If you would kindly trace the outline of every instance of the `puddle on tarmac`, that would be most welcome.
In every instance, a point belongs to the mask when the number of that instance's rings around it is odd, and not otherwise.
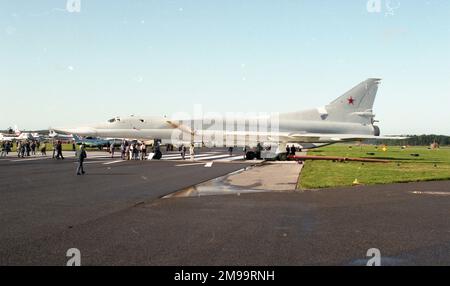
[[[216,195],[221,195],[230,194],[239,195],[243,193],[251,193],[272,192],[269,190],[255,190],[242,188],[229,185],[225,183],[228,177],[245,171],[250,169],[255,166],[250,166],[245,168],[244,168],[225,175],[190,187],[181,190],[163,197],[164,198],[189,197],[194,197]]]

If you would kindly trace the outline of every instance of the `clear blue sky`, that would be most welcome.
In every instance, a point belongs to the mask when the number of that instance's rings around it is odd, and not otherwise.
[[[391,1],[391,7],[397,7],[390,16],[386,7],[387,0],[382,0],[382,13],[368,13],[365,0],[340,1],[294,0],[229,0],[165,0],[115,1],[81,0],[81,13],[70,13],[65,10],[67,0],[38,1],[0,0],[0,130],[16,124],[22,129],[39,129],[51,126],[74,125],[106,120],[114,115],[160,115],[193,110],[193,104],[202,103],[205,111],[263,111],[285,112],[324,105],[367,77],[379,77],[383,79],[375,106],[375,110],[384,134],[402,133],[438,133],[450,135],[450,1],[437,0]]]

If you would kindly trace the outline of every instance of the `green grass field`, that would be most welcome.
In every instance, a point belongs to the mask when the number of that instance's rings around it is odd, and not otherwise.
[[[381,147],[368,146],[340,145],[333,145],[309,151],[307,155],[326,156],[357,157],[392,160],[393,161],[388,163],[335,162],[329,161],[307,161],[301,174],[299,181],[299,187],[302,189],[315,189],[333,187],[351,186],[356,178],[363,185],[436,180],[450,180],[450,147],[445,147],[434,150],[430,150],[426,147],[409,147],[403,151],[399,146],[387,146],[387,151],[384,152]],[[412,154],[419,154],[419,157],[410,156]],[[374,153],[372,156],[367,153]]]

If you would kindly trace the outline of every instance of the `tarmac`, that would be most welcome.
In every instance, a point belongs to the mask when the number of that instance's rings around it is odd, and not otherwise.
[[[269,162],[264,164],[264,167],[256,168],[252,168],[245,172],[240,172],[229,176],[225,179],[224,183],[231,187],[236,187],[248,189],[259,190],[284,191],[296,191],[300,173],[304,165],[293,161],[286,164],[281,163],[283,162]]]
[[[204,162],[184,162],[172,160],[150,161],[122,161],[101,155],[90,155],[86,165],[87,176],[75,176],[75,160],[27,159],[0,159],[0,265],[65,265],[68,259],[65,254],[69,248],[79,248],[82,265],[365,265],[369,258],[366,254],[369,248],[379,248],[382,265],[450,265],[450,181],[368,186],[300,192],[294,189],[272,192],[263,187],[257,192],[238,192],[228,195],[161,198],[167,195],[215,179],[228,177],[230,173],[241,174],[270,166],[259,162],[213,162],[212,167],[205,167]],[[243,189],[256,188],[251,183]]]

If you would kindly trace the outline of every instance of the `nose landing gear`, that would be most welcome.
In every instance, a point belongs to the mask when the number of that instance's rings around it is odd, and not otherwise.
[[[246,160],[254,160],[256,157],[256,153],[252,151],[248,151],[247,153],[246,151]]]

